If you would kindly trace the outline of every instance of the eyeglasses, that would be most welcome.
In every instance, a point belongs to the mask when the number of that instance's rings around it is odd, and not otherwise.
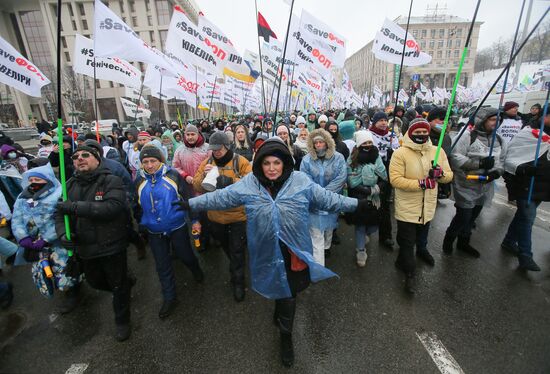
[[[83,152],[81,153],[72,155],[71,158],[73,160],[78,160],[81,156],[84,159],[86,159],[92,156],[92,154],[88,152]]]

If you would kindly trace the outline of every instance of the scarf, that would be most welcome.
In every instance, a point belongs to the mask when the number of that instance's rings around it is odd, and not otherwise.
[[[380,129],[375,126],[376,125],[371,125],[369,129],[370,131],[375,133],[381,136],[383,136],[387,135],[389,131],[389,127],[385,129]]]

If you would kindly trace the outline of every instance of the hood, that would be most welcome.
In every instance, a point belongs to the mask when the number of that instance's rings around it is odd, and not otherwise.
[[[425,152],[429,151],[432,145],[432,143],[429,136],[427,142],[423,144],[418,144],[413,142],[410,138],[408,132],[406,132],[402,139],[403,139],[403,141],[402,146],[413,150],[417,152]]]
[[[6,159],[8,153],[13,151],[17,152],[17,150],[16,148],[12,146],[7,144],[3,144],[0,148],[0,154],[2,157],[2,158]]]
[[[319,129],[314,130],[310,133],[308,137],[307,144],[308,152],[311,158],[315,160],[318,158],[314,148],[313,139],[318,136],[322,136],[327,144],[327,150],[325,158],[328,159],[332,158],[335,152],[335,143],[332,137],[328,131],[319,128]]]
[[[410,121],[411,121],[416,118],[417,114],[416,110],[412,107],[406,110],[404,117]]]
[[[482,107],[478,112],[474,120],[475,129],[481,132],[485,132],[484,125],[488,118],[497,115],[497,109],[490,107]]]
[[[348,121],[343,121],[339,123],[339,132],[343,140],[348,140],[353,139],[353,136],[355,132],[355,120],[346,120]]]
[[[336,120],[339,123],[344,120],[344,116],[345,116],[344,112],[340,112]]]
[[[162,138],[166,138],[168,138],[171,142],[174,147],[176,147],[179,145],[175,140],[171,131],[172,130],[167,130],[162,134]],[[161,138],[161,143],[162,141],[162,139]]]
[[[35,177],[39,177],[46,180],[52,184],[55,189],[62,187],[59,181],[58,181],[50,164],[49,163],[42,166],[36,167],[22,174],[22,187],[24,191],[29,185],[29,178],[34,176]]]
[[[137,138],[139,132],[137,128],[135,127],[131,127],[125,131],[125,135],[127,136],[127,134],[133,135],[134,139],[134,141],[138,139]]]

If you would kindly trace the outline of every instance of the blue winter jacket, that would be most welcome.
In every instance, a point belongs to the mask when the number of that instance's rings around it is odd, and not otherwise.
[[[163,164],[155,174],[148,174],[142,169],[135,183],[139,207],[137,215],[138,222],[146,228],[150,233],[169,233],[185,225],[188,213],[180,209],[173,203],[184,199],[188,199],[190,195],[187,184],[175,169],[174,170]]]
[[[251,172],[240,181],[223,189],[214,191],[189,200],[192,211],[223,210],[244,205],[247,217],[247,234],[251,283],[253,289],[266,298],[275,299],[292,297],[288,283],[284,261],[278,241],[285,243],[302,261],[306,262],[309,268],[311,281],[316,282],[337,275],[316,262],[312,255],[312,243],[308,228],[303,222],[307,222],[310,209],[319,209],[333,213],[355,211],[358,200],[333,193],[312,182],[305,173],[294,171],[281,188],[274,200],[269,193]]]

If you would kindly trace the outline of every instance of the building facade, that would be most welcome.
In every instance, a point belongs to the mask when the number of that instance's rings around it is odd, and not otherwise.
[[[37,66],[54,83],[42,88],[42,98],[30,97],[0,83],[0,116],[10,117],[10,113],[16,113],[18,119],[27,124],[32,118],[51,120],[57,117],[56,110],[57,104],[55,83],[56,77],[57,0],[1,0],[0,5],[0,35]],[[124,86],[110,81],[96,80],[97,109],[93,99],[94,83],[93,79],[72,72],[73,49],[77,33],[93,40],[94,16],[94,0],[62,0],[61,34],[62,54],[62,101],[63,119],[71,123],[76,112],[85,112],[88,118],[94,119],[96,110],[99,119],[115,119],[121,121],[126,119],[120,100],[124,96],[125,90]],[[163,50],[174,5],[181,6],[193,22],[198,23],[199,8],[194,0],[102,0],[115,13],[139,34],[142,40],[154,47]],[[161,112],[168,114],[175,112],[166,102],[162,102]],[[158,116],[158,106],[154,97],[149,103]],[[133,64],[144,73],[146,65],[142,63]],[[17,121],[0,117],[0,121]]]
[[[432,56],[430,64],[413,67],[404,67],[401,77],[401,87],[410,93],[414,83],[419,82],[430,88],[452,88],[466,39],[471,21],[454,16],[443,14],[435,13],[426,16],[410,17],[409,32],[420,45],[421,50]],[[373,86],[377,86],[385,93],[389,93],[394,97],[394,87],[399,66],[376,59],[372,51],[373,40],[346,60],[345,67],[355,90],[362,95],[366,92],[372,93]],[[473,31],[469,48],[462,71],[460,79],[460,84],[467,87],[472,81],[480,27],[483,22],[476,22]],[[399,17],[394,21],[404,29],[406,28],[407,17]]]

